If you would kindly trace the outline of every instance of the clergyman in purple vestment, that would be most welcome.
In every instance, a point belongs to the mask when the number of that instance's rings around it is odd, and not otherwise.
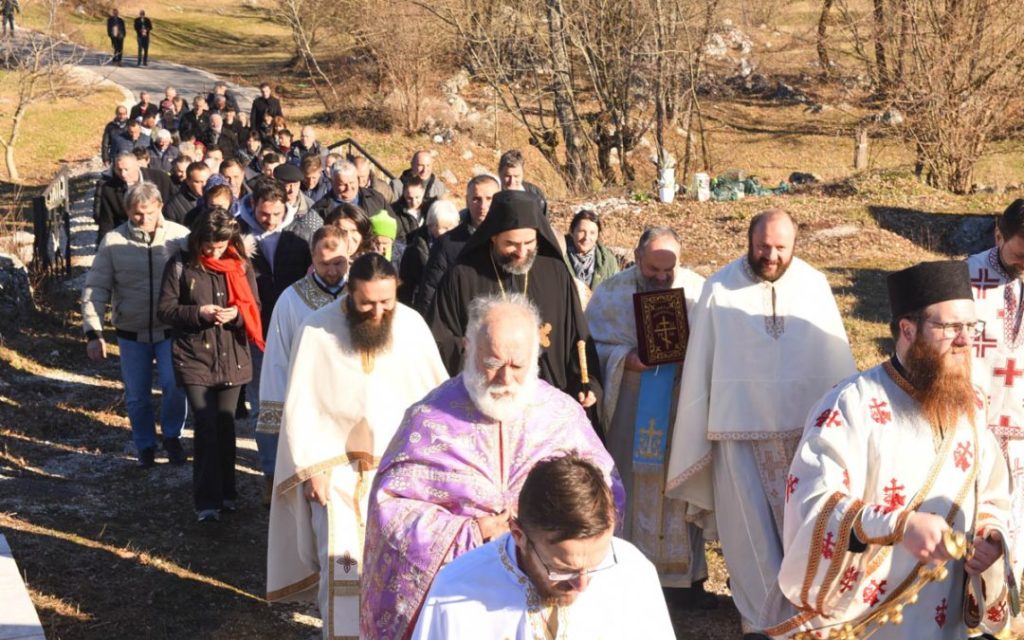
[[[613,492],[620,523],[624,506],[624,490],[610,455],[599,440],[578,401],[536,377],[539,318],[531,304],[519,295],[506,299],[491,297],[478,299],[472,304],[465,370],[410,407],[382,459],[370,496],[361,595],[361,637],[365,640],[403,640],[412,632],[419,609],[438,570],[456,557],[483,544],[489,538],[480,519],[508,514],[515,509],[522,484],[537,461],[572,451],[590,459],[603,472]]]

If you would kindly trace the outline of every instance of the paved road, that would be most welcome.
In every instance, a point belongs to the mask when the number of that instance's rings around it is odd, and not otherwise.
[[[126,50],[123,67],[110,66],[111,52],[92,51],[70,43],[58,46],[58,55],[77,61],[75,67],[83,80],[112,83],[126,91],[125,104],[129,106],[137,101],[139,91],[149,91],[153,102],[159,103],[167,86],[173,86],[190,104],[194,95],[201,94],[205,97],[219,78],[215,75],[203,70],[150,58],[148,67],[136,67],[135,57]],[[241,112],[248,114],[252,101],[258,94],[258,89],[229,83],[229,88],[236,96]],[[45,36],[25,29],[18,29],[13,45],[27,47],[30,38],[40,39]],[[133,97],[129,102],[128,93]]]
[[[110,53],[89,52],[77,66],[86,71],[108,80],[125,88],[137,99],[139,92],[145,90],[151,92],[151,100],[158,103],[162,98],[166,87],[171,85],[191,104],[192,98],[199,93],[205,97],[213,89],[213,85],[219,78],[210,72],[182,65],[150,59],[148,66],[140,67],[136,66],[135,58],[126,54],[124,66],[109,66]],[[241,112],[248,115],[252,101],[259,94],[257,88],[241,87],[229,82],[229,88],[235,95]]]

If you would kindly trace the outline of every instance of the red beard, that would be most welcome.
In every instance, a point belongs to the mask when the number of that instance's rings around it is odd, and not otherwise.
[[[917,338],[908,351],[905,364],[908,371],[909,380],[915,389],[915,396],[925,417],[936,432],[941,433],[947,428],[953,429],[962,415],[973,422],[976,411],[976,396],[971,380],[971,366],[969,346],[958,347],[954,346],[944,355]]]

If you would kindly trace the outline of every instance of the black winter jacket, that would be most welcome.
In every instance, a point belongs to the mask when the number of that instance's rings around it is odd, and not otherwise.
[[[96,193],[95,221],[98,225],[97,238],[97,246],[105,234],[128,219],[124,203],[124,195],[127,189],[126,183],[118,177],[108,176],[101,181]],[[143,181],[155,184],[160,191],[164,203],[169,202],[175,191],[174,187],[168,175],[158,170],[146,168],[140,168]]]
[[[209,303],[227,307],[227,288],[225,275],[209,271],[200,265],[191,265],[188,254],[180,253],[166,264],[163,277],[158,312],[159,320],[172,327],[173,343],[173,364],[178,384],[211,387],[242,385],[252,380],[252,366],[249,345],[241,315],[227,325],[216,325],[200,318],[199,308]],[[247,268],[248,283],[255,293],[256,285],[253,269]]]

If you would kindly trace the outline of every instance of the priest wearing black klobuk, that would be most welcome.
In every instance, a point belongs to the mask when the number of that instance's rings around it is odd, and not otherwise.
[[[542,379],[581,402],[598,430],[602,391],[596,375],[600,370],[597,353],[589,334],[576,288],[564,261],[552,228],[544,217],[542,202],[529,192],[503,191],[494,196],[488,215],[460,253],[455,265],[443,279],[427,318],[446,367],[453,377],[462,370],[464,353],[463,339],[468,322],[469,304],[479,296],[523,294],[537,306],[541,316],[539,370]],[[585,341],[585,352],[590,385],[583,383],[577,343]],[[514,363],[525,367],[529,363]]]

